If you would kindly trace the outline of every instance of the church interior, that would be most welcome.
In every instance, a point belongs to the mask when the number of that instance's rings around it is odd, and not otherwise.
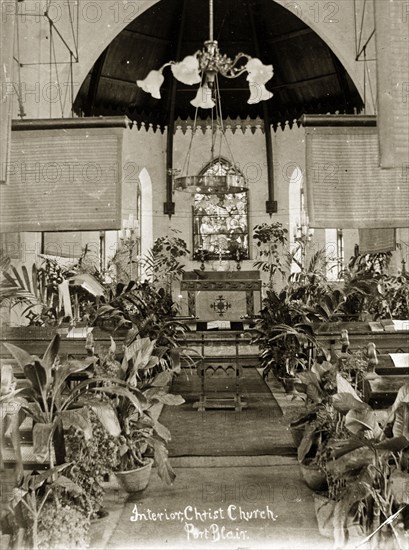
[[[407,548],[409,535],[409,266],[409,6],[407,0],[67,0],[12,0],[2,3],[1,39],[0,280],[1,444],[0,467],[3,502],[1,537],[4,550],[36,549],[281,548]]]

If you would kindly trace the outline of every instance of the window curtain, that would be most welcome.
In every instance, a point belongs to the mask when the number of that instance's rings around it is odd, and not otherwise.
[[[380,168],[378,136],[376,127],[349,126],[345,127],[329,126],[307,126],[306,131],[306,177],[307,207],[311,227],[316,228],[338,227],[360,229],[408,227],[409,180],[403,172],[401,167],[386,170]]]
[[[409,4],[408,0],[374,0],[375,12],[377,76],[378,119],[380,150],[380,165],[384,168],[399,168],[406,174],[405,178],[409,181]]]
[[[121,196],[123,141],[123,128],[100,128],[82,127],[71,128],[68,126],[56,129],[12,130],[9,185],[0,187],[0,199],[2,207],[2,214],[0,222],[0,232],[24,231],[85,231],[121,229]]]
[[[359,250],[361,254],[366,254],[394,251],[396,247],[396,230],[388,228],[379,228],[377,229],[359,229]]]

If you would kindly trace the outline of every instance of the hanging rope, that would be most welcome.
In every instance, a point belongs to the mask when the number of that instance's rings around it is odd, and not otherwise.
[[[58,94],[61,111],[61,115],[63,118],[64,111],[62,99],[61,87],[60,82],[57,64],[54,39],[54,38],[51,32],[50,36],[50,40],[52,48],[52,51],[54,59],[54,64],[56,76],[57,86],[57,92]],[[54,27],[53,22],[51,25],[51,29]],[[51,72],[50,70],[50,74],[51,76]]]
[[[225,144],[232,162],[232,167],[236,175],[239,176],[241,175],[237,167],[232,150],[226,136],[225,131],[223,119],[220,92],[218,80],[216,75],[217,102],[219,115],[221,136],[220,139],[220,156],[221,154],[222,140],[224,139]]]
[[[21,74],[20,51],[20,43],[19,26],[18,7],[18,3],[16,0],[16,35],[15,39],[14,46],[17,50],[17,59],[13,55],[14,61],[15,59],[17,63],[18,81],[18,87],[13,81],[13,87],[17,96],[18,103],[19,107],[18,115],[22,120],[26,115],[23,104],[22,95],[22,85]]]
[[[190,140],[186,157],[181,171],[181,175],[189,175],[190,159],[193,140],[194,137],[196,132],[197,127],[198,111],[198,107],[196,107],[195,112],[194,120],[193,124],[191,137]],[[200,86],[204,85],[203,84],[204,79],[204,75],[203,73]]]
[[[49,90],[51,90],[52,82],[52,20],[48,17],[49,27],[50,40],[49,43],[49,62],[50,66],[49,77]],[[52,103],[53,102],[49,101],[49,117],[51,120],[52,116]],[[45,14],[46,18],[47,16],[47,11]],[[56,69],[57,72],[57,66],[55,69]]]
[[[363,9],[362,13],[360,31],[359,35],[358,48],[358,53],[361,49],[362,37],[364,23],[366,7],[366,0],[364,0]],[[359,55],[357,52],[357,56],[359,57]]]
[[[41,14],[29,14],[37,17],[41,15],[45,18],[48,23],[49,31],[49,59],[48,63],[29,63],[24,65],[50,65],[49,80],[49,88],[50,94],[53,86],[53,69],[55,73],[58,97],[61,111],[61,116],[64,116],[65,107],[69,96],[71,104],[71,115],[74,115],[73,107],[74,97],[73,63],[79,61],[78,41],[79,31],[79,2],[76,3],[76,12],[77,24],[75,30],[73,11],[70,3],[66,4],[68,11],[68,16],[71,34],[75,52],[72,49],[62,34],[56,26],[49,13],[52,4],[52,0],[47,0],[45,12]],[[55,34],[57,35],[68,52],[69,56],[69,61],[57,61],[55,41]],[[64,93],[63,93],[58,65],[69,65],[68,76]],[[52,105],[53,101],[49,100],[49,117],[52,118]]]
[[[358,37],[357,20],[357,5],[356,0],[354,0],[354,21],[355,43],[355,61],[357,62],[362,61],[361,58],[363,57],[363,72],[364,88],[363,93],[364,113],[367,113],[367,87],[368,85],[374,112],[376,113],[376,99],[374,96],[368,62],[371,61],[376,61],[376,59],[367,59],[367,49],[368,45],[374,36],[375,34],[375,27],[372,31],[364,44],[362,44],[363,30],[364,32],[365,17],[367,6],[367,0],[364,0],[362,11],[359,33]]]
[[[213,41],[214,33],[213,14],[213,0],[209,0],[209,40],[212,41]]]
[[[71,4],[67,2],[68,6],[68,9],[71,28],[72,38],[74,43],[76,58],[78,61],[78,26],[77,29],[77,36],[75,36],[75,34],[73,18],[71,10]],[[77,7],[77,26],[78,24],[78,16],[79,2],[76,3]],[[72,63],[72,60],[73,54],[70,50],[70,56],[71,58],[70,63]]]
[[[374,97],[372,85],[371,78],[369,71],[369,67],[367,62],[366,55],[364,58],[364,67],[365,71],[368,76],[368,80],[369,88],[371,96],[372,103],[375,115],[377,112],[377,99]]]

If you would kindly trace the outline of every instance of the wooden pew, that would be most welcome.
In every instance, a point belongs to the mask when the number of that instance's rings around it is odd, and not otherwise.
[[[314,332],[319,344],[326,349],[341,349],[341,344],[340,339],[342,330],[347,330],[350,344],[350,350],[353,351],[365,347],[369,342],[373,342],[376,346],[377,352],[381,354],[401,352],[405,353],[409,353],[409,331],[399,331],[385,330],[381,332],[375,332],[371,330],[368,323],[353,322],[347,323],[336,322],[338,323],[327,323],[314,326]]]
[[[389,407],[392,405],[400,388],[409,382],[409,377],[406,375],[389,375],[387,376],[378,376],[364,381],[364,401],[371,405],[374,409],[381,409]]]

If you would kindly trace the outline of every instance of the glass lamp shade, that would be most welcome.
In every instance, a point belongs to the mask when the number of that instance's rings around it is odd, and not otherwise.
[[[137,80],[136,82],[139,87],[144,91],[151,94],[153,98],[161,99],[160,88],[164,80],[163,73],[162,75],[162,70],[151,70],[147,76],[142,80]]]
[[[175,190],[187,192],[193,194],[197,193],[204,194],[231,193],[239,193],[247,190],[247,187],[245,179],[242,175],[236,174],[228,174],[226,175],[200,175],[176,177],[174,180],[175,186]]]

